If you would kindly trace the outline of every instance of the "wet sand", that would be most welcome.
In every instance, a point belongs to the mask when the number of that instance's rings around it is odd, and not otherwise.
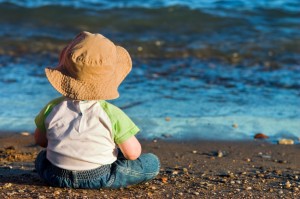
[[[118,190],[102,189],[96,190],[57,188],[47,186],[43,181],[41,181],[34,170],[33,163],[35,157],[41,148],[33,144],[33,135],[22,135],[18,133],[6,135],[2,133],[0,136],[0,198],[256,198],[260,197],[269,198],[300,198],[300,160],[299,155],[300,145],[280,145],[268,143],[262,140],[256,140],[244,142],[195,141],[191,142],[170,141],[164,140],[146,141],[142,141],[143,149],[144,152],[152,152],[158,155],[161,161],[161,170],[159,175],[153,180],[147,183]]]

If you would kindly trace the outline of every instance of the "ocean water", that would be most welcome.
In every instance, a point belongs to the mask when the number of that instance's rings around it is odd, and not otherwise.
[[[48,83],[44,73],[44,67],[57,65],[59,51],[79,32],[83,30],[101,33],[128,49],[133,59],[133,70],[120,87],[120,98],[111,102],[122,108],[137,124],[142,130],[138,137],[149,139],[159,138],[166,139],[195,139],[240,140],[252,139],[256,133],[266,133],[273,142],[280,138],[289,138],[297,140],[300,136],[300,2],[296,0],[227,1],[223,0],[179,1],[156,0],[150,1],[101,1],[91,0],[69,1],[56,1],[22,0],[0,1],[0,98],[2,106],[0,108],[0,131],[33,131],[35,127],[33,120],[35,116],[48,101],[60,95]]]

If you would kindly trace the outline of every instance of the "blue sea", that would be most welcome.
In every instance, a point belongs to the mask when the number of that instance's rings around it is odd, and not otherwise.
[[[44,74],[44,67],[56,67],[59,52],[77,33],[84,30],[101,33],[116,43],[127,48],[133,58],[133,69],[119,89],[120,98],[111,102],[123,109],[142,130],[138,138],[151,139],[190,140],[200,139],[221,140],[250,140],[257,133],[263,133],[269,136],[271,141],[283,138],[289,138],[299,142],[300,128],[300,0],[147,0],[117,1],[83,0],[74,1],[66,0],[14,0],[8,1],[0,0],[0,132],[8,132],[35,131],[34,117],[47,102],[59,95],[48,82]]]

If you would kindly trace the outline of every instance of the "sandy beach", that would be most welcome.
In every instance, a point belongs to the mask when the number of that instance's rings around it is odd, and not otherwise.
[[[161,161],[161,170],[159,175],[153,180],[144,184],[139,185],[118,190],[102,189],[98,190],[73,189],[49,187],[44,182],[40,180],[37,174],[34,170],[34,159],[38,152],[42,149],[34,144],[32,134],[24,135],[17,133],[4,134],[2,133],[0,137],[0,197],[3,198],[256,198],[260,197],[265,198],[300,198],[300,164],[299,153],[300,145],[280,145],[268,143],[262,140],[256,140],[244,142],[206,141],[202,140],[190,142],[185,142],[161,140],[142,141],[143,148],[143,152],[152,152],[158,155]]]

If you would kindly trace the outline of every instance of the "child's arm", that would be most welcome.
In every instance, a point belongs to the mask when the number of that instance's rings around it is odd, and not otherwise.
[[[47,136],[46,138],[46,133],[41,132],[37,127],[34,134],[35,142],[35,143],[41,146],[42,147],[46,148],[48,143]]]
[[[134,160],[138,158],[141,154],[141,146],[139,142],[135,136],[133,136],[131,137],[122,143],[118,144],[122,152],[126,159],[130,160]]]

